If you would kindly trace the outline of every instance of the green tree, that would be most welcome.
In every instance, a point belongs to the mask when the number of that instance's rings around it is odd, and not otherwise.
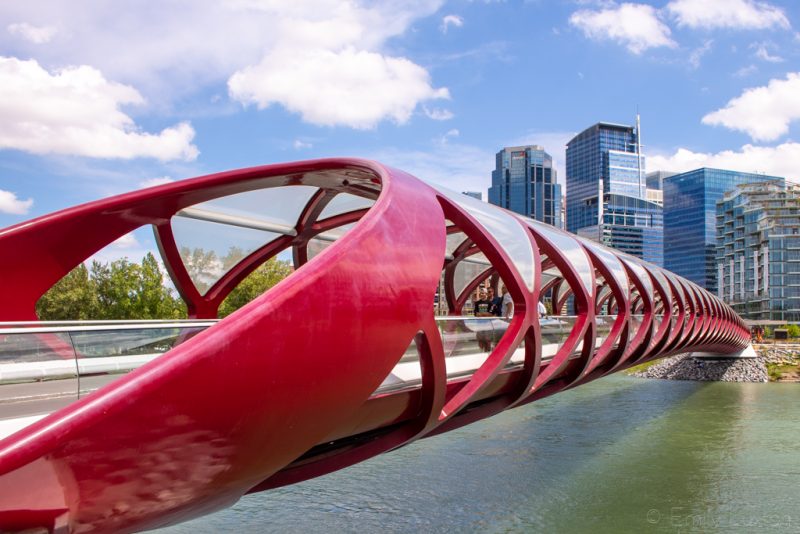
[[[89,277],[89,271],[82,262],[60,280],[40,298],[36,305],[37,316],[42,320],[84,320],[92,318],[96,313],[98,302],[94,284]]]
[[[249,275],[235,288],[231,292],[222,303],[219,309],[219,317],[225,317],[243,306],[262,294],[288,276],[293,270],[290,263],[272,258],[261,265]]]
[[[148,253],[139,265],[124,258],[107,263],[94,261],[88,270],[82,263],[55,285],[37,302],[37,314],[41,320],[76,320],[175,319],[187,317],[186,306],[173,290],[164,286],[164,278],[160,265],[153,255]]]
[[[796,338],[800,337],[800,326],[796,324],[789,324],[787,327],[786,325],[788,337],[792,338]]]
[[[141,267],[125,258],[106,263],[101,263],[97,261],[93,261],[91,269],[91,277],[97,289],[99,307],[95,319],[137,319],[135,303],[140,285],[141,273]]]

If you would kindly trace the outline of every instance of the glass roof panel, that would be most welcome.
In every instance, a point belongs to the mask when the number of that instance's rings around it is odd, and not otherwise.
[[[339,193],[330,201],[322,211],[318,219],[321,220],[345,213],[371,207],[375,202],[375,200],[357,196],[347,193]]]
[[[231,195],[192,206],[189,210],[196,208],[205,211],[239,217],[254,221],[283,225],[294,228],[301,212],[318,188],[300,185],[268,188]]]
[[[502,209],[438,185],[433,185],[437,190],[471,215],[492,235],[508,256],[529,290],[533,291],[534,275],[534,256],[530,240],[527,233],[519,220]]]
[[[458,247],[466,239],[466,235],[462,232],[456,232],[458,233],[448,234],[447,236],[446,253],[448,256],[452,256],[454,252]]]
[[[580,242],[595,253],[606,266],[613,276],[616,283],[622,288],[625,295],[629,296],[630,291],[628,278],[623,265],[614,253],[602,246],[587,239],[580,239]]]
[[[491,265],[488,259],[484,254],[479,252],[466,257],[462,262],[472,263],[487,266]]]
[[[671,289],[667,280],[663,273],[657,268],[650,267],[648,270],[653,274],[660,284],[664,289],[666,297],[665,301],[669,303],[668,305],[671,310],[672,298],[672,294]],[[664,305],[667,306],[667,304]]]
[[[651,300],[653,297],[653,286],[649,276],[643,267],[637,262],[622,255],[621,259],[638,277],[641,280],[646,292]]]
[[[531,219],[525,218],[526,222],[556,247],[566,258],[576,271],[587,290],[591,294],[594,290],[594,269],[586,253],[579,242],[569,234],[549,225]]]
[[[456,265],[454,275],[454,290],[456,297],[460,296],[463,291],[468,285],[472,281],[479,276],[482,272],[486,271],[488,267],[480,264],[461,261]]]
[[[249,254],[280,236],[282,234],[227,224],[223,224],[176,215],[171,219],[171,225],[176,244],[185,267],[196,288],[201,294],[205,294],[222,276]]]
[[[313,238],[308,241],[307,252],[307,257],[310,260],[321,252],[352,229],[356,223],[350,223],[332,229],[322,233]]]

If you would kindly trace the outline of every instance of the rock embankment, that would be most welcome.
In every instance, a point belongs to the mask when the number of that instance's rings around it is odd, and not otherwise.
[[[687,355],[678,355],[664,360],[641,371],[632,374],[637,377],[676,380],[709,381],[738,382],[768,382],[768,376],[764,357],[721,360],[696,359]]]

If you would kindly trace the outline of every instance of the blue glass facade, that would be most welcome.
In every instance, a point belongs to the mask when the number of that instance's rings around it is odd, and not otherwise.
[[[738,185],[776,180],[786,182],[783,178],[765,175],[707,168],[701,168],[664,179],[664,264],[665,268],[696,283],[711,292],[717,293],[717,269],[715,259],[716,233],[716,203],[722,199],[725,193],[735,189]]]
[[[492,174],[492,184],[488,192],[489,202],[521,214],[563,229],[561,217],[561,185],[556,182],[556,172],[550,155],[540,146],[530,145],[531,146],[508,147],[496,153],[496,167]]]
[[[663,265],[663,211],[658,203],[647,200],[646,181],[644,175],[644,157],[639,154],[637,132],[633,127],[608,123],[598,123],[577,135],[568,143],[566,152],[567,178],[566,226],[569,231],[595,240],[658,265]]]
[[[598,224],[599,214],[597,199],[599,192],[621,194],[639,198],[645,198],[645,179],[640,177],[640,170],[644,170],[644,157],[640,163],[636,155],[637,137],[634,127],[607,123],[598,123],[578,134],[567,144],[566,157],[567,186],[566,224],[569,231],[575,233],[581,228]]]
[[[585,227],[578,231],[578,235],[592,239],[601,243],[659,266],[663,264],[663,210],[661,206],[653,202],[624,195],[605,194],[603,201],[604,210],[602,216],[603,224]]]

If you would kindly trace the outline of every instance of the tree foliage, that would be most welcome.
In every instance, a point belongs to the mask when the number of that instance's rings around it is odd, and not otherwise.
[[[186,305],[175,290],[165,285],[164,273],[159,263],[152,254],[148,253],[139,264],[125,258],[107,262],[94,261],[89,269],[82,263],[66,275],[41,297],[36,306],[37,314],[41,320],[113,320],[136,319],[178,319],[187,317]],[[262,294],[292,272],[292,266],[287,262],[273,258],[260,266],[240,283],[227,297],[220,306],[219,316],[223,318]],[[201,249],[182,250],[181,254],[192,277],[202,294],[208,288],[211,280],[218,278],[221,272],[229,270],[245,256],[245,252],[237,247],[232,247],[226,255],[220,259],[214,252]]]
[[[219,317],[225,317],[251,301],[265,292],[286,277],[292,272],[292,266],[287,262],[271,258],[251,273],[228,295],[219,308]]]
[[[92,318],[97,306],[97,293],[89,277],[89,271],[84,264],[80,264],[66,275],[58,282],[37,302],[36,311],[41,320],[86,320]]]
[[[84,320],[182,318],[186,317],[186,307],[174,291],[163,284],[164,278],[160,267],[154,256],[148,253],[139,265],[126,259],[119,259],[108,263],[94,262],[89,270],[83,263],[70,272],[41,297],[36,306],[40,320]]]

